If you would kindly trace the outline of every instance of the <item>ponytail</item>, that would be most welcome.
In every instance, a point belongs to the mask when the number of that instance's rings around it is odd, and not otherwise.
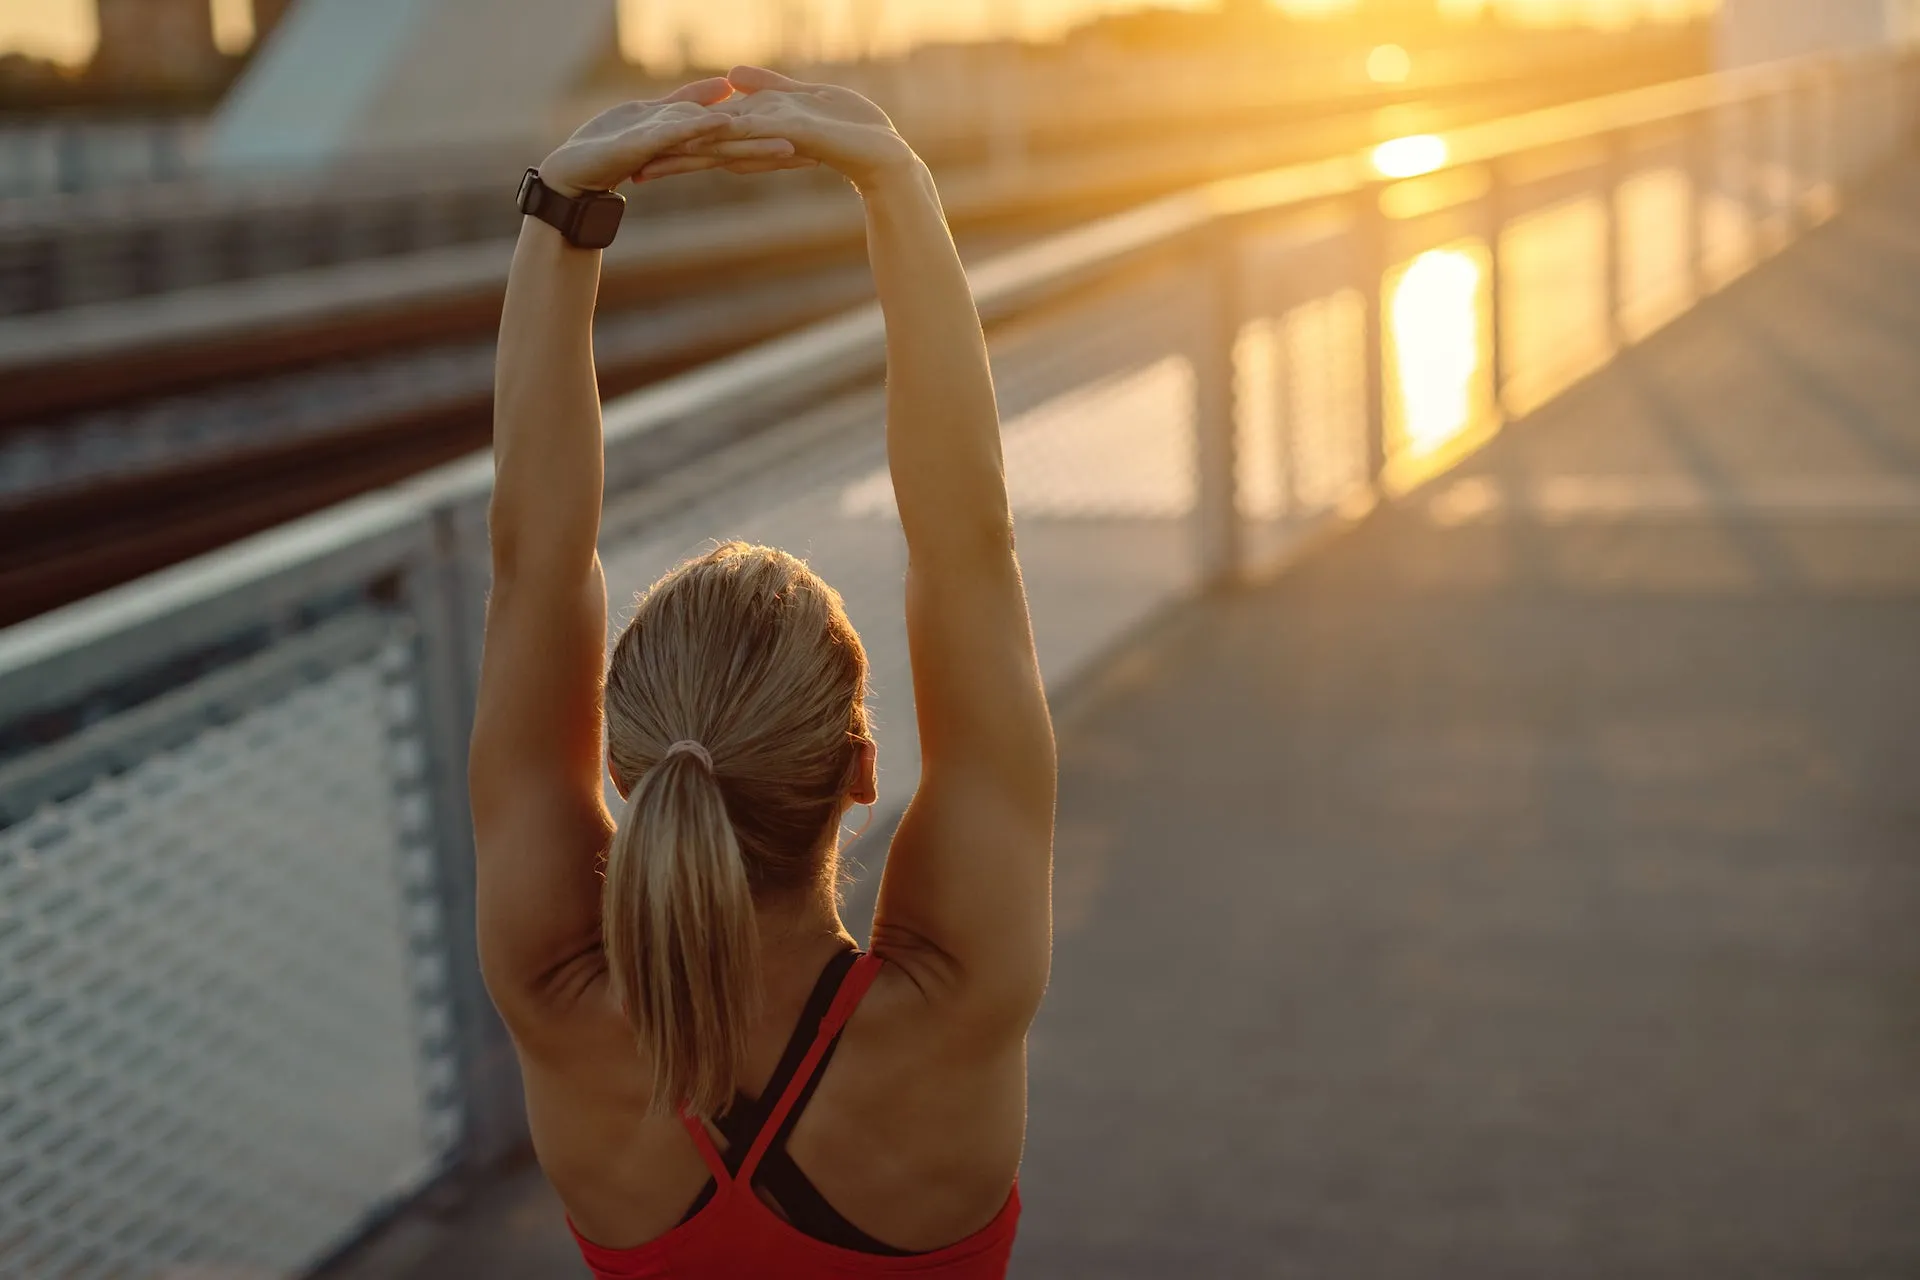
[[[749,1027],[758,996],[757,925],[746,865],[717,779],[704,749],[682,742],[644,771],[635,783],[607,857],[603,898],[603,935],[612,988],[631,1023],[653,1075],[652,1111],[667,1115],[682,1107],[695,1116],[713,1117],[731,1103],[747,1052]]]
[[[629,800],[606,857],[601,933],[612,989],[632,1026],[652,1084],[652,1109],[659,1115],[682,1109],[709,1119],[732,1103],[761,998],[758,906],[833,894],[837,850],[833,837],[859,744],[871,740],[864,698],[867,658],[836,594],[794,557],[731,542],[670,572],[643,596],[610,655],[605,691],[608,766],[628,787]]]

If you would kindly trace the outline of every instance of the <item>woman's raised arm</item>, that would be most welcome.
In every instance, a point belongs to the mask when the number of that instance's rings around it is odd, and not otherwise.
[[[601,253],[572,246],[554,227],[528,217],[518,240],[505,300],[497,355],[494,436],[496,478],[490,515],[493,578],[469,767],[477,856],[478,927],[484,973],[496,1001],[518,1032],[593,975],[600,948],[599,858],[613,829],[602,799],[602,692],[608,605],[597,549],[603,484],[603,441],[592,345],[592,323]],[[733,92],[724,79],[691,84],[662,102],[624,104],[591,121],[541,166],[541,180],[564,196],[612,188],[661,156],[698,148],[730,123],[707,107]],[[722,149],[734,161],[791,156],[791,146],[770,142]]]
[[[789,138],[799,154],[845,172],[865,197],[870,258],[888,329],[888,459],[909,556],[905,610],[923,759],[921,781],[888,855],[874,924],[873,947],[915,974],[928,994],[998,1029],[1022,1036],[1046,985],[1051,945],[1050,882],[1056,774],[1054,745],[1013,538],[994,392],[979,317],[930,175],[876,106],[846,89],[799,83],[760,69],[739,68],[729,78],[748,96],[719,105],[742,120],[736,138]]]

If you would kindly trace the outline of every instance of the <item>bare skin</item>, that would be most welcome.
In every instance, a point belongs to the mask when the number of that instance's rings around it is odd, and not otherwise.
[[[692,84],[661,103],[626,104],[594,120],[541,166],[548,185],[575,192],[717,167],[747,173],[824,163],[850,178],[866,201],[871,261],[888,328],[888,453],[910,560],[905,604],[923,758],[922,781],[897,830],[881,885],[871,948],[887,961],[790,1139],[789,1151],[830,1202],[860,1229],[901,1249],[938,1249],[985,1226],[1005,1204],[1025,1140],[1025,1037],[1047,983],[1051,942],[1050,884],[1055,785],[1054,745],[1013,544],[994,397],[979,321],[930,176],[877,107],[852,92],[739,67],[726,79]],[[601,798],[606,587],[596,548],[604,471],[590,334],[600,255],[572,248],[544,224],[528,219],[518,244],[502,323],[496,393],[493,587],[471,759],[483,971],[520,1050],[535,1148],[575,1223],[586,1237],[614,1249],[650,1242],[677,1224],[710,1176],[678,1120],[655,1115],[631,1030],[609,995],[600,944],[599,865],[614,827]],[[829,891],[759,906],[764,992],[740,1089],[759,1094],[823,964],[850,939]],[[874,797],[871,755],[842,799],[841,810]]]

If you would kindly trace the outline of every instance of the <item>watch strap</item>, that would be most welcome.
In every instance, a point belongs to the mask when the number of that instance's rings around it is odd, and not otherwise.
[[[521,212],[551,225],[571,244],[580,248],[603,249],[612,243],[624,213],[625,198],[614,192],[589,192],[573,198],[553,190],[542,181],[538,169],[529,168],[523,177],[516,202]]]

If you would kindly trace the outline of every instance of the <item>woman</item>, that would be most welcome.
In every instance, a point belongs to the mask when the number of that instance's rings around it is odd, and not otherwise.
[[[864,707],[865,655],[835,593],[797,560],[771,549],[731,544],[676,569],[649,589],[604,667],[608,601],[597,550],[603,453],[590,333],[600,256],[530,216],[516,248],[499,342],[492,533],[494,579],[471,760],[483,972],[519,1050],[535,1147],[596,1276],[1002,1276],[1013,1239],[1025,1114],[1025,1038],[1048,979],[1055,753],[1012,538],[993,391],[978,317],[929,175],[880,110],[856,94],[744,67],[656,102],[621,106],[592,121],[541,165],[539,180],[562,199],[710,167],[749,172],[824,163],[850,178],[865,198],[871,261],[888,328],[888,456],[909,553],[906,607],[923,775],[886,858],[869,953],[859,955],[836,910],[837,843],[845,810],[876,799],[875,748]],[[603,766],[625,799],[616,823],[602,803]]]

